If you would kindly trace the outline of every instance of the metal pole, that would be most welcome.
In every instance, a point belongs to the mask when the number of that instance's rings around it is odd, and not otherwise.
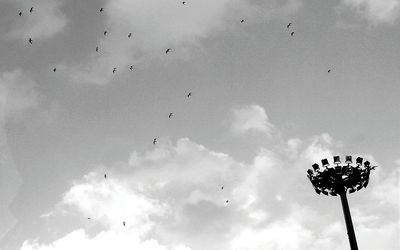
[[[340,194],[342,206],[346,224],[347,232],[351,249],[352,250],[358,250],[355,234],[352,222],[350,211],[346,195],[346,191],[342,191]]]

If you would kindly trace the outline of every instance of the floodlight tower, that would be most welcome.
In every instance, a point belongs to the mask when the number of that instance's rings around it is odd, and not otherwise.
[[[356,163],[356,167],[352,166],[352,156],[346,156],[344,165],[341,165],[340,156],[334,156],[333,161],[335,166],[331,167],[327,159],[321,159],[322,166],[321,167],[316,163],[312,165],[312,169],[307,169],[307,175],[313,186],[317,194],[323,193],[324,195],[340,196],[344,215],[346,224],[347,232],[351,249],[352,250],[358,250],[357,244],[346,194],[349,189],[349,194],[359,190],[364,187],[367,187],[369,180],[370,170],[374,170],[376,166],[371,167],[369,161],[365,161],[363,165],[363,158],[357,156]]]

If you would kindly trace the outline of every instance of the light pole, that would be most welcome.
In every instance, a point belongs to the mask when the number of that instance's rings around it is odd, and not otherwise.
[[[356,160],[356,167],[352,166],[352,156],[346,156],[345,165],[341,165],[340,156],[334,156],[333,161],[335,166],[331,166],[326,158],[321,160],[322,166],[320,166],[316,163],[312,165],[313,169],[307,169],[307,175],[317,193],[318,194],[322,193],[326,195],[340,196],[344,215],[346,224],[347,232],[351,249],[352,250],[358,250],[357,244],[346,194],[348,189],[350,194],[368,186],[370,170],[375,169],[376,166],[371,167],[369,161],[365,161],[363,165],[363,158],[359,157]]]

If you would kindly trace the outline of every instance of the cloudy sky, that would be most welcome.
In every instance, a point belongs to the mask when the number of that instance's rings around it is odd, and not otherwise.
[[[127,250],[276,250],[341,250],[349,247],[339,198],[317,195],[305,175],[312,163],[336,154],[362,156],[380,167],[372,173],[369,187],[348,196],[359,247],[365,250],[400,248],[400,100],[400,42],[400,0],[186,0],[185,4],[178,0],[0,0],[0,249],[9,250]]]

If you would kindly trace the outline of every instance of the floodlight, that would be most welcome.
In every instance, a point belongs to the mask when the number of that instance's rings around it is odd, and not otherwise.
[[[352,163],[352,156],[346,156],[346,158],[345,163],[350,164]]]
[[[362,157],[357,157],[356,162],[357,165],[362,165],[363,159]]]
[[[330,166],[329,165],[329,163],[327,159],[322,159],[321,162],[324,167]]]
[[[319,169],[319,165],[315,163],[312,165],[312,166],[315,172],[316,171]]]
[[[334,163],[335,164],[340,164],[341,163],[340,158],[340,156],[335,156],[333,157]]]
[[[307,172],[309,176],[313,175],[313,171],[310,169],[308,169]]]
[[[321,191],[317,188],[315,188],[316,193],[319,195],[320,195]]]
[[[367,168],[370,166],[370,162],[369,161],[365,161],[364,163],[364,167]]]

